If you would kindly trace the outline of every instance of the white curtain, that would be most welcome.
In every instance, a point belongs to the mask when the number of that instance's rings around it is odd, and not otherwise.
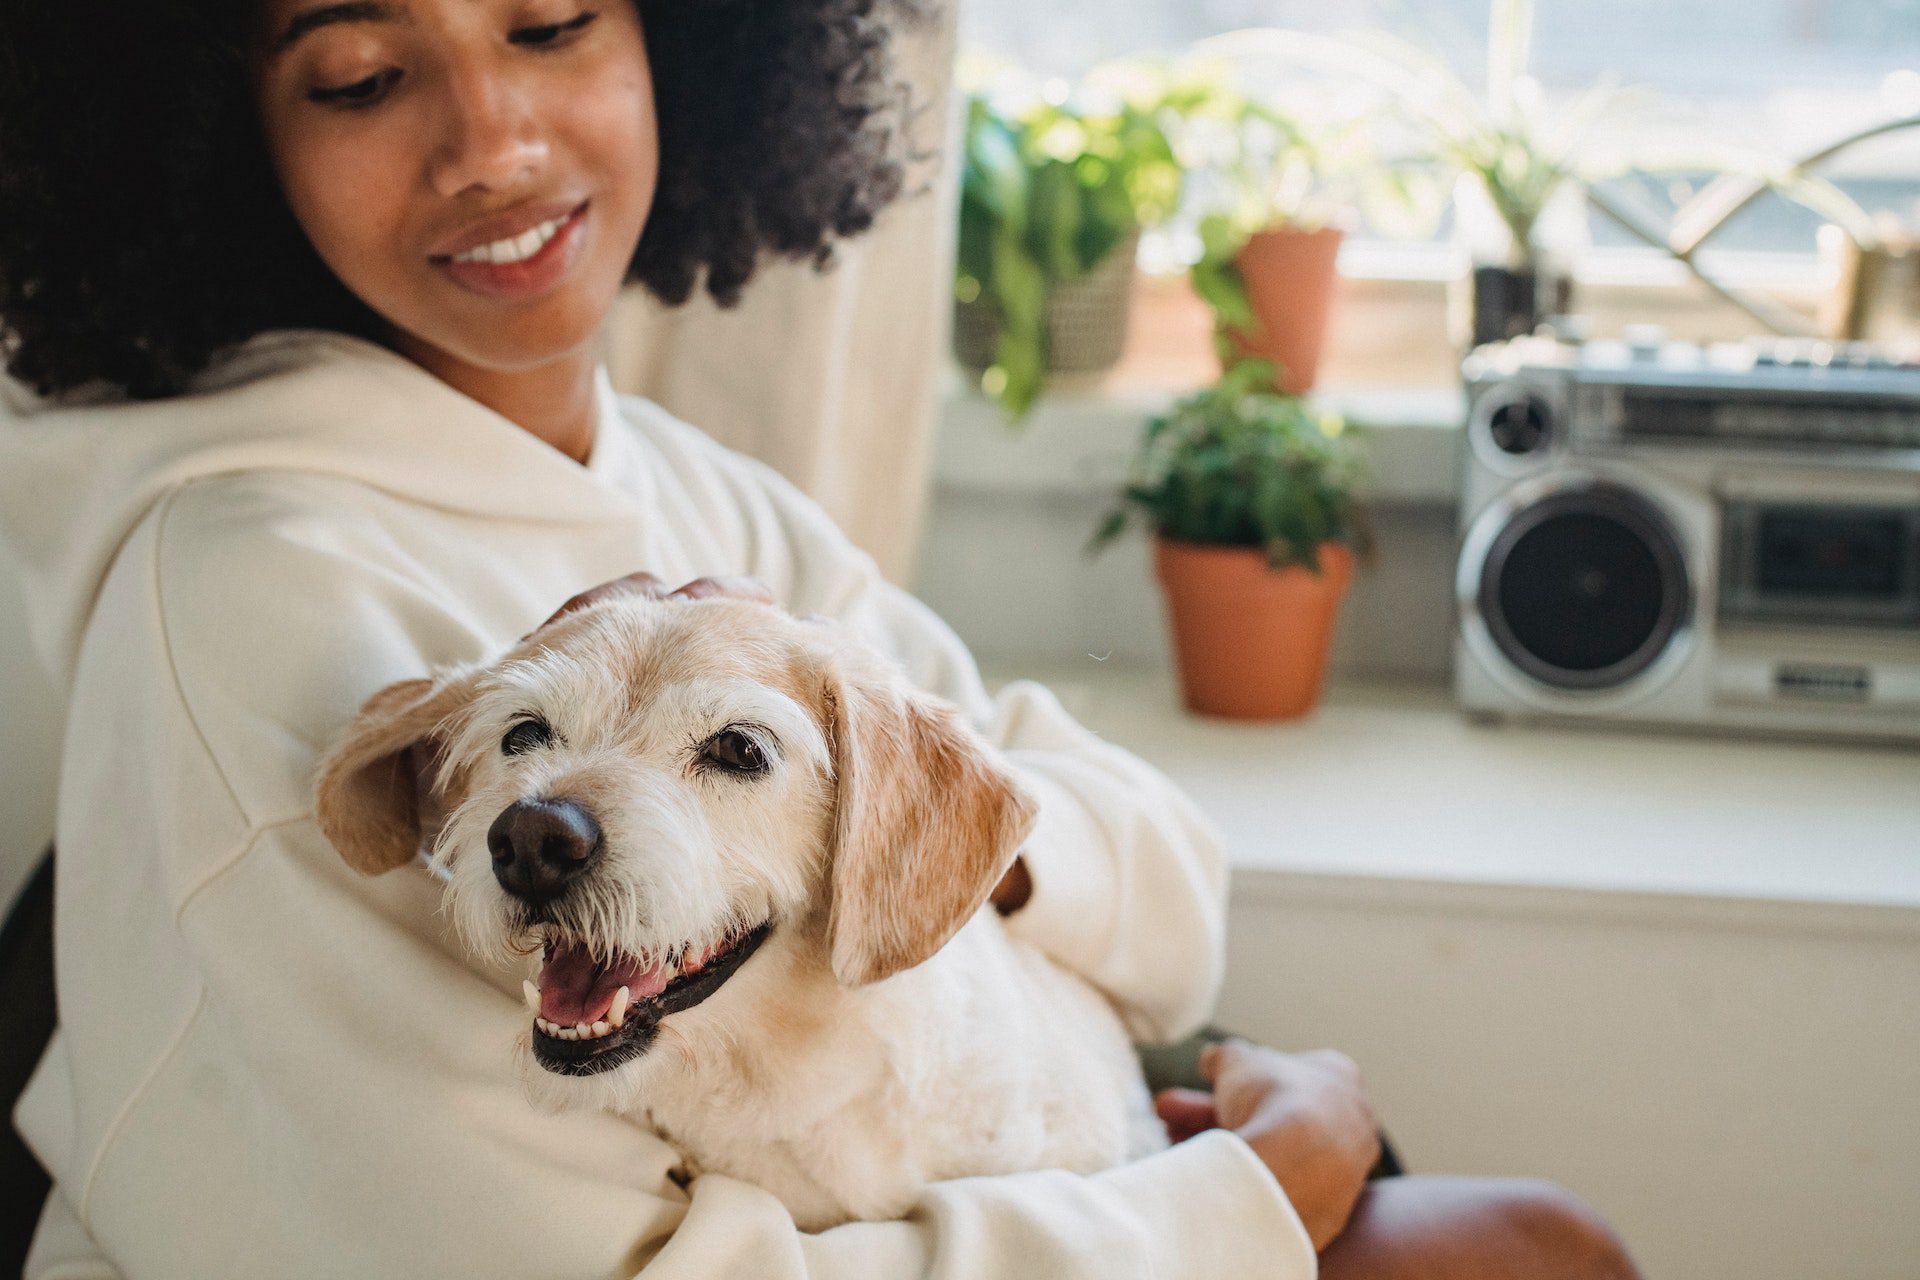
[[[731,447],[765,461],[822,504],[855,542],[874,556],[892,581],[905,582],[928,499],[937,382],[947,357],[956,202],[958,115],[951,93],[956,0],[950,0],[897,32],[894,54],[918,108],[912,144],[939,156],[908,165],[907,194],[883,211],[870,231],[835,248],[835,264],[824,273],[785,262],[766,267],[748,286],[737,308],[721,310],[702,294],[680,308],[665,309],[640,289],[628,289],[616,305],[607,336],[608,372],[617,389],[646,396]]]

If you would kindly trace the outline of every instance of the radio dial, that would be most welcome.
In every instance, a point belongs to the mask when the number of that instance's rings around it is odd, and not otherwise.
[[[1488,436],[1500,451],[1509,455],[1520,456],[1535,452],[1546,444],[1550,431],[1550,417],[1546,406],[1536,397],[1526,396],[1494,408],[1488,419]]]

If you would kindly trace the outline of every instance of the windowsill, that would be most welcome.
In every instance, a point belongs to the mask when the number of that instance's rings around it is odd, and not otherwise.
[[[1455,710],[1444,690],[1373,683],[1337,686],[1314,716],[1292,724],[1248,725],[1194,716],[1179,708],[1171,672],[1152,665],[1082,661],[994,674],[999,680],[1016,674],[1048,684],[1082,724],[1160,768],[1222,828],[1237,875],[1251,872],[1256,883],[1278,876],[1308,894],[1331,879],[1384,891],[1413,884],[1579,896],[1586,907],[1620,906],[1625,894],[1640,915],[1711,910],[1749,921],[1785,912],[1852,930],[1887,927],[1907,937],[1920,932],[1920,793],[1911,786],[1917,757],[1907,750],[1608,730],[1476,725]]]
[[[956,369],[943,389],[934,466],[935,483],[951,490],[995,493],[1110,495],[1120,486],[1147,419],[1165,409],[1176,393],[1156,388],[1059,379],[1019,428],[1009,428],[997,404],[967,386]],[[1314,401],[1343,415],[1360,432],[1371,462],[1366,494],[1376,502],[1449,503],[1456,498],[1466,401],[1459,387],[1355,387],[1324,387],[1313,394]]]

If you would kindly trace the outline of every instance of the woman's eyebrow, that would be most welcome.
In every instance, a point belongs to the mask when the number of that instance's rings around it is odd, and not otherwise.
[[[277,57],[308,33],[326,25],[349,22],[402,22],[408,20],[405,12],[385,0],[349,0],[349,2],[316,7],[294,16],[273,44],[272,53]]]

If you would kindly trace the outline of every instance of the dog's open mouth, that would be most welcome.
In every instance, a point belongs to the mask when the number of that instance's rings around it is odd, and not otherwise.
[[[772,927],[770,920],[696,953],[690,946],[670,961],[621,954],[611,963],[596,962],[583,945],[571,940],[550,941],[537,983],[528,983],[528,1004],[536,1004],[532,1052],[543,1068],[562,1075],[589,1075],[614,1068],[646,1052],[663,1018],[696,1006],[714,994],[766,938]]]

